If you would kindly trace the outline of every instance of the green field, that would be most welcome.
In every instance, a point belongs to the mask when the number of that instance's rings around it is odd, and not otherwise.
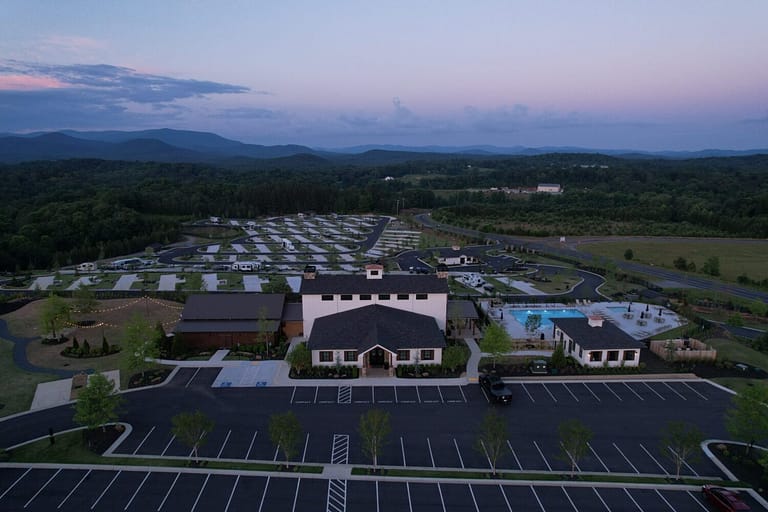
[[[624,259],[624,252],[631,248],[634,254],[633,261],[672,269],[674,260],[680,256],[696,264],[697,269],[701,269],[707,259],[714,256],[719,258],[721,278],[727,281],[736,282],[737,276],[744,274],[754,280],[768,279],[768,265],[765,258],[768,253],[768,245],[765,241],[739,240],[720,240],[714,241],[690,239],[664,240],[628,239],[624,241],[599,242],[579,244],[579,249],[597,256]]]
[[[3,384],[0,388],[0,417],[9,415],[28,410],[31,404],[38,383],[51,381],[57,379],[56,375],[26,372],[17,368],[13,362],[12,356],[13,344],[5,339],[0,339],[0,373],[3,377]]]

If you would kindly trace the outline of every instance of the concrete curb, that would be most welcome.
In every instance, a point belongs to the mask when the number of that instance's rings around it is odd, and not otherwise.
[[[713,439],[709,439],[702,441],[701,446],[702,450],[709,459],[714,464],[732,481],[737,481],[738,479],[712,452],[708,445],[721,443],[728,444],[733,444],[743,446],[747,446],[747,443],[729,440]],[[768,511],[768,501],[764,498],[755,490],[750,488],[746,490],[742,489],[738,489],[748,493]],[[756,445],[753,445],[753,449],[758,449],[764,451],[768,451],[768,448]]]

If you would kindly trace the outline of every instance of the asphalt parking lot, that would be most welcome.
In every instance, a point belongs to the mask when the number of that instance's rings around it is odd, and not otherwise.
[[[331,512],[354,511],[406,512],[481,511],[542,511],[669,511],[676,512],[709,510],[698,490],[666,490],[559,485],[527,485],[406,482],[350,480],[337,489],[336,482],[324,479],[269,476],[246,476],[200,471],[187,473],[170,470],[112,469],[2,468],[0,472],[0,509],[39,511],[206,511],[327,511]],[[745,493],[744,499],[756,511],[761,506]],[[329,484],[333,490],[329,501]]]

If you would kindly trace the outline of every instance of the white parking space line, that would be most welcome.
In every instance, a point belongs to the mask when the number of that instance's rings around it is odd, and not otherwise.
[[[684,385],[696,394],[701,398],[708,401],[709,399],[705,396],[697,391],[691,386],[687,383],[686,382],[682,382],[683,386]]]
[[[421,403],[422,401],[420,396],[419,387],[420,386],[417,386],[415,387],[418,401],[418,403]]]
[[[447,512],[446,510],[444,498],[442,492],[441,486],[439,482],[438,481],[437,486],[440,498],[442,508],[443,512]]]
[[[463,399],[464,403],[467,403],[467,399],[463,391],[463,387],[461,386],[459,386],[459,389]]]
[[[564,387],[573,398],[576,402],[580,402],[579,401],[578,397],[573,393],[565,383],[560,384]]]
[[[566,455],[568,459],[575,469],[579,472],[581,472],[580,468],[569,452],[565,449],[565,447],[561,441],[560,445],[563,451]]]
[[[198,439],[198,443],[201,441],[206,434],[205,432],[202,432]],[[190,451],[188,457],[192,457],[192,456],[195,452],[195,447],[193,447]]]
[[[701,507],[701,509],[705,511],[709,511],[709,509],[694,495],[691,491],[687,491],[688,495]]]
[[[500,484],[499,489],[502,495],[507,506],[509,512],[513,512],[511,505],[504,491],[504,487]]]
[[[375,483],[376,504],[376,512],[380,512],[379,495],[379,482],[378,479]]]
[[[593,487],[592,489],[597,496],[600,501],[608,512],[611,512],[611,510],[603,499],[601,495],[599,493],[597,489]]]
[[[292,512],[295,512],[299,489],[301,478],[298,478],[296,487],[295,492],[294,500],[293,501]]]
[[[412,500],[411,498],[410,487],[409,482],[406,482],[407,495],[408,499],[409,509],[410,512],[413,512]]]
[[[308,443],[310,435],[310,433],[307,433],[305,441],[304,449],[303,450],[301,462],[304,464],[307,451]]]
[[[490,400],[488,396],[483,388],[481,388],[481,391],[487,402],[488,403],[490,403]]]
[[[89,469],[76,485],[75,485],[66,497],[61,501],[57,507],[57,509],[60,509],[69,498],[77,489],[82,483],[90,474],[93,470]]]
[[[92,510],[96,507],[101,499],[106,493],[114,482],[122,472],[121,470],[118,470],[114,477],[112,479],[99,496],[93,504],[92,503],[91,510]]]
[[[192,376],[188,381],[185,386],[185,388],[188,388],[191,383],[200,371],[201,367],[198,367]]]
[[[493,464],[491,460],[488,452],[483,440],[480,440],[480,444],[487,459],[489,466],[489,468],[493,469]]]
[[[662,464],[650,453],[642,443],[639,444],[641,448],[654,462],[662,471],[665,475],[669,474]]]
[[[532,441],[537,450],[540,455],[544,461],[549,471],[553,471],[550,465],[544,455],[536,441]]]
[[[259,506],[258,512],[261,512],[263,507],[264,502],[268,489],[268,488],[270,481],[270,476],[267,476],[267,478],[265,486],[261,500]]]
[[[247,452],[245,456],[245,460],[246,458],[247,460],[250,454],[257,435],[259,431],[255,431],[251,441],[248,448]]]
[[[644,401],[644,398],[641,396],[634,390],[625,382],[624,381],[623,385],[632,392],[639,400]]]
[[[520,470],[524,470],[514,450],[511,445],[510,441],[508,439],[507,441],[507,445],[511,452]]]
[[[524,383],[521,383],[521,385],[523,389],[526,393],[531,401],[534,403],[536,402],[528,391]]]
[[[153,426],[150,430],[145,436],[136,448],[136,449],[131,453],[135,455],[147,439],[152,433],[155,430],[156,426]]]
[[[276,461],[279,453],[280,446],[279,443],[276,447],[275,453],[273,459],[273,461]]]
[[[164,449],[161,453],[161,456],[164,456],[167,451],[172,443],[175,439],[175,435],[172,435],[171,439],[170,440],[167,444]]]
[[[137,488],[124,508],[124,511],[128,509],[135,498],[141,489],[148,478],[150,476],[151,472],[147,472],[147,473]]]
[[[567,492],[564,486],[561,486],[561,489],[565,495],[572,507],[575,512],[578,512],[578,510],[571,498]]]
[[[207,474],[193,505],[190,512],[194,512],[196,508],[200,498],[208,482],[211,475]]]
[[[554,396],[549,390],[547,386],[544,384],[542,384],[542,385],[545,390],[556,404],[557,400]]]
[[[440,396],[441,403],[445,403],[444,397],[443,396],[439,384],[437,387],[438,392]]]
[[[400,441],[402,457],[403,461],[403,466],[406,466],[406,457],[404,447],[404,442],[402,437],[400,437]]]
[[[625,460],[632,468],[635,472],[639,474],[640,473],[637,469],[626,456],[616,444],[617,443],[611,443],[614,447]]]
[[[686,400],[687,400],[684,396],[671,387],[667,382],[663,382],[664,385],[681,398],[681,399]]]
[[[601,399],[585,384],[587,383],[581,383],[598,402],[601,402]]]
[[[375,404],[376,403],[375,396],[375,386],[371,386],[371,403]]]
[[[23,508],[27,508],[30,503],[44,490],[47,486],[62,470],[63,469],[58,469],[46,482],[27,502],[24,506]]]
[[[592,453],[600,463],[602,465],[606,472],[610,472],[610,470],[603,461],[598,455],[589,442],[587,445],[588,447]]]
[[[700,476],[699,475],[684,459],[682,462],[683,466],[684,466],[696,476]],[[672,447],[668,446],[667,447],[672,454],[676,457],[678,457],[677,453]]]
[[[240,475],[237,475],[231,491],[228,499],[227,502],[224,512],[228,512],[231,502],[235,492],[240,479]]]
[[[676,510],[669,502],[660,492],[658,489],[654,489],[657,494],[666,504],[672,511],[677,512]]]
[[[623,399],[609,387],[607,383],[603,383],[603,384],[607,390],[613,394],[618,400],[623,402]]]
[[[18,482],[22,480],[32,469],[30,466],[22,475],[20,475],[9,488],[4,491],[2,495],[0,495],[0,500],[18,484]]]
[[[531,484],[530,488],[542,512],[546,512],[546,510],[543,505],[538,495],[535,490],[535,488]]]
[[[665,401],[666,399],[656,391],[652,388],[645,382],[642,382],[646,387],[660,398],[660,399]]]
[[[641,507],[640,506],[631,494],[625,487],[624,490],[626,494],[637,508],[639,510],[642,512],[645,512],[643,508]]]
[[[436,467],[433,455],[433,453],[430,440],[428,436],[427,438],[427,441],[428,447],[431,463],[433,468]]]
[[[233,430],[229,429],[224,441],[216,457],[216,458],[220,458],[223,451],[227,443],[232,431]]]
[[[472,486],[469,484],[467,484],[473,501],[476,512],[480,512],[473,490]]]
[[[393,389],[394,389],[394,393],[395,403],[400,403],[398,402],[397,391],[397,386],[394,386]]]
[[[455,438],[454,439],[454,443],[459,459],[461,466],[462,469],[466,468],[465,467],[458,445],[458,444]]]
[[[182,473],[177,473],[172,483],[162,501],[158,507],[157,511],[159,512],[163,507],[168,498],[172,491],[181,474]]]

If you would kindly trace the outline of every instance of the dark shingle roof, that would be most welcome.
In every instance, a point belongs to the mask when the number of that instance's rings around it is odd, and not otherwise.
[[[279,322],[274,320],[270,320],[262,322],[255,320],[203,320],[201,321],[180,321],[173,330],[177,333],[233,333],[250,332],[254,333],[261,332],[265,332],[272,333],[277,331],[279,327]]]
[[[439,278],[435,275],[402,275],[388,274],[379,279],[369,279],[364,275],[325,275],[321,274],[312,279],[302,279],[300,294],[371,294],[388,293],[392,294],[401,293],[448,293],[449,289],[447,279]]]
[[[434,318],[429,316],[379,305],[372,305],[318,318],[314,323],[308,345],[311,350],[354,349],[363,352],[378,345],[392,352],[402,349],[419,348],[445,348],[445,339]]]
[[[551,318],[552,323],[563,331],[581,347],[586,350],[615,349],[639,349],[645,347],[642,343],[636,340],[620,329],[607,321],[603,321],[602,327],[591,327],[586,318]]]
[[[281,319],[285,297],[283,294],[263,294],[253,293],[225,294],[209,294],[193,295],[188,298],[182,313],[182,320],[256,320],[260,318],[271,319]]]
[[[301,303],[286,303],[284,307],[282,320],[287,321],[303,321],[303,309]]]
[[[479,316],[473,302],[469,300],[457,300],[455,301],[448,301],[447,306],[447,318],[450,319],[458,318],[463,319],[478,319]]]

